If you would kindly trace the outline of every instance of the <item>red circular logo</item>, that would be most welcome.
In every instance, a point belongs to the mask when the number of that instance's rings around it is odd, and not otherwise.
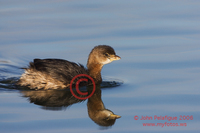
[[[94,79],[88,75],[86,74],[81,74],[77,75],[71,80],[70,85],[70,90],[73,96],[77,98],[78,99],[84,100],[90,97],[94,94],[96,86],[95,85]],[[82,92],[79,90],[79,86],[80,82],[84,81],[87,82],[88,82],[88,78],[87,80],[88,77],[92,82],[93,86],[93,89],[91,94],[89,96],[88,94],[88,92]],[[87,77],[87,78],[80,78],[76,83],[76,87],[75,85],[77,93],[81,95],[88,95],[88,96],[84,97],[80,97],[75,94],[72,89],[72,86],[75,79],[79,77]]]

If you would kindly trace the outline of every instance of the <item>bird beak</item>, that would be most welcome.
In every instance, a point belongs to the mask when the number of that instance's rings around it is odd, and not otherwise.
[[[117,55],[113,55],[110,60],[112,61],[116,60],[120,60],[121,58],[121,57]]]
[[[111,114],[109,118],[110,119],[117,119],[121,117],[121,116],[113,114]]]

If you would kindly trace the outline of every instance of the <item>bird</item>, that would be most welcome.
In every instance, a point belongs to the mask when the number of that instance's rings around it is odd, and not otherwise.
[[[86,74],[90,76],[94,80],[95,84],[100,84],[102,81],[101,73],[102,67],[106,64],[110,63],[113,61],[121,59],[121,57],[117,55],[116,55],[115,51],[111,46],[107,45],[98,45],[93,48],[90,53],[88,57],[87,64],[87,68],[86,68],[81,64],[62,59],[34,59],[32,63],[31,61],[28,68],[24,68],[25,72],[23,73],[19,79],[16,84],[23,87],[27,87],[31,89],[39,90],[54,89],[60,89],[69,88],[70,86],[71,80],[77,75],[82,74]]]

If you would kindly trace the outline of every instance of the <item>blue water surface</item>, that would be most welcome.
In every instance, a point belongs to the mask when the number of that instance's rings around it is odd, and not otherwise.
[[[127,1],[117,0],[113,1],[109,0],[93,1],[95,0],[75,0],[71,1],[67,0],[0,0],[0,93],[0,132],[5,133],[32,133],[39,132],[48,133],[81,132],[94,133],[98,132],[119,133],[129,133],[135,132],[144,133],[148,132],[183,133],[199,133],[200,129],[200,66],[200,1],[196,0],[141,0],[136,1],[126,0]],[[102,100],[106,108],[121,116],[112,127],[103,128],[96,124],[88,117],[87,106],[87,101],[74,104],[62,110],[49,110],[30,102],[12,83],[18,79],[23,72],[20,68],[27,67],[29,62],[36,58],[59,58],[81,63],[86,66],[88,55],[93,46],[104,44],[112,46],[121,59],[103,67],[102,74],[104,81],[111,80],[122,83],[116,87],[102,89]],[[156,116],[170,116],[179,118],[176,120],[140,120],[144,116],[153,117]],[[186,126],[143,126],[143,123],[186,123]],[[186,120],[179,120],[183,116],[185,116]],[[134,119],[138,115],[139,120]]]

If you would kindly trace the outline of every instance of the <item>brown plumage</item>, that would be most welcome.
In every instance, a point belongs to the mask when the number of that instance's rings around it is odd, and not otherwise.
[[[91,76],[97,84],[102,82],[101,73],[102,66],[109,63],[115,60],[119,60],[121,58],[120,57],[116,55],[114,50],[112,47],[105,45],[100,45],[93,48],[89,55],[87,63],[87,69],[85,68],[80,64],[76,64],[76,63],[65,60],[59,59],[34,59],[34,61],[30,63],[29,68],[25,68],[25,74],[24,72],[17,83],[17,85],[30,87],[28,88],[32,89],[54,89],[65,88],[69,87],[72,78],[79,74],[87,74]]]

